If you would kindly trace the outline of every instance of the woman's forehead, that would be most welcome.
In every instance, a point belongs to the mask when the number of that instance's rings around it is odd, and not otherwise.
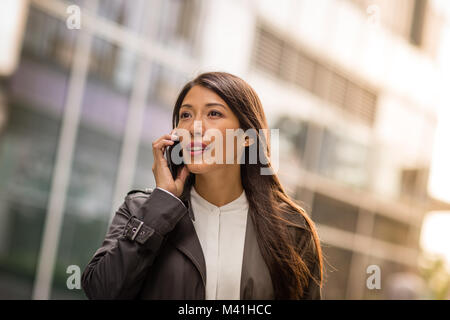
[[[183,100],[182,106],[187,105],[194,107],[202,107],[208,104],[216,103],[224,105],[226,107],[228,107],[225,101],[217,94],[212,90],[199,85],[196,85],[190,89],[187,93]]]

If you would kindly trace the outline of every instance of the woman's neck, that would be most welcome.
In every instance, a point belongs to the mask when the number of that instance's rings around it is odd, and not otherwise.
[[[220,169],[204,174],[196,174],[194,186],[197,193],[209,202],[219,207],[224,205],[238,198],[243,192],[240,169],[240,164],[235,165],[225,165]]]

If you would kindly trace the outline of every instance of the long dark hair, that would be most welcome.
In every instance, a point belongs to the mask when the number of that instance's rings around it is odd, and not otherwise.
[[[242,184],[251,208],[251,217],[254,224],[261,253],[269,269],[274,289],[275,299],[301,299],[311,277],[321,288],[323,280],[323,261],[320,241],[314,224],[304,209],[290,198],[283,188],[276,174],[260,175],[260,167],[271,167],[270,159],[268,158],[261,162],[259,151],[256,165],[245,161],[241,166],[241,174]],[[260,101],[255,91],[242,79],[229,73],[223,72],[207,72],[199,75],[183,87],[176,101],[173,113],[172,122],[173,128],[177,127],[179,119],[179,110],[186,95],[193,86],[198,85],[210,89],[220,96],[228,105],[239,120],[241,130],[252,128],[259,132],[259,129],[268,129],[267,121]],[[308,241],[313,240],[315,255],[306,257],[299,254],[295,247],[299,240],[294,240],[288,231],[288,225],[295,225],[292,220],[297,221],[303,217],[307,223],[307,230],[304,234]],[[256,143],[261,143],[266,149],[266,155],[270,157],[270,143],[265,143],[268,139],[258,134]],[[183,193],[195,183],[195,174],[190,173],[185,183]],[[320,279],[313,276],[313,266],[320,268]],[[286,214],[295,219],[284,220]],[[248,157],[248,146],[244,155]]]

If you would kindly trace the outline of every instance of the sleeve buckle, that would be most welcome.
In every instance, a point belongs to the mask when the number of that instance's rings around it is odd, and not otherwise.
[[[132,230],[133,234],[132,235],[131,240],[135,240],[135,239],[138,234],[144,223],[145,222],[141,221],[137,220],[140,222],[138,226],[139,227],[133,227]]]

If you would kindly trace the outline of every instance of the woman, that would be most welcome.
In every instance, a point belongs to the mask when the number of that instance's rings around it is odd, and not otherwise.
[[[234,154],[228,148],[223,154],[210,152],[216,161],[194,161],[199,154],[205,154],[214,140],[202,135],[212,129],[226,136],[226,130],[268,129],[267,123],[261,103],[256,93],[244,80],[225,72],[202,73],[184,86],[177,99],[172,118],[174,130],[187,132],[189,136],[166,134],[153,142],[155,189],[137,190],[129,192],[114,218],[101,248],[97,250],[82,276],[82,287],[89,299],[321,299],[322,275],[322,255],[319,239],[313,223],[303,209],[288,197],[275,174],[261,174],[262,167],[271,168],[269,144],[265,144],[267,137],[258,133],[253,140],[246,136],[242,145],[233,140]],[[177,140],[181,142],[184,162],[174,180],[163,152]],[[266,152],[257,153],[257,161],[236,161],[240,154],[247,159],[253,142],[263,146]],[[204,144],[197,150],[194,144],[182,144],[189,137]]]

